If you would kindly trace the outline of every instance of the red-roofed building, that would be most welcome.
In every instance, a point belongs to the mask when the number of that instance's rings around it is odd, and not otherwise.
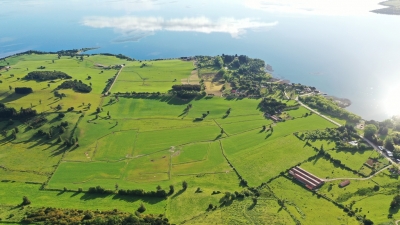
[[[308,172],[297,166],[289,170],[289,174],[293,176],[296,180],[304,184],[308,189],[313,190],[323,185],[324,183],[324,181],[323,180]]]

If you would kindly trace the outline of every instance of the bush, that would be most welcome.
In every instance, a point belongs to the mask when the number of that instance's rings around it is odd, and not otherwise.
[[[143,203],[141,203],[141,204],[137,211],[141,213],[145,212],[146,210],[146,209]]]
[[[25,196],[23,196],[23,200],[21,204],[22,205],[27,205],[31,204],[31,201]]]

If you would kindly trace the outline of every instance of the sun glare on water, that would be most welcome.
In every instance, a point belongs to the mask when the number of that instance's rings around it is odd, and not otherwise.
[[[383,100],[382,101],[385,112],[391,117],[392,116],[396,116],[400,115],[400,86],[396,86],[398,87],[394,87],[388,88],[387,92]]]

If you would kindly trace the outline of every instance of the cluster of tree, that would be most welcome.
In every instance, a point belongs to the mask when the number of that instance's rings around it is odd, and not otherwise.
[[[366,125],[364,128],[364,136],[374,142],[375,144],[382,145],[387,149],[394,152],[395,158],[400,158],[400,118],[396,117],[391,118],[393,119],[388,119],[381,122],[376,121],[372,120],[370,121],[366,121]],[[379,136],[385,136],[384,139]],[[374,136],[377,134],[381,134],[378,136]]]
[[[347,141],[356,140],[360,139],[355,128],[351,125],[345,124],[347,125],[336,128],[327,128],[323,130],[320,130],[308,131],[304,133],[298,134],[299,135],[301,139],[305,140],[306,139],[316,140],[317,139],[326,139],[338,141],[344,140]]]
[[[172,88],[173,90],[178,92],[179,91],[195,91],[200,92],[201,90],[201,85],[195,84],[182,84],[180,85],[173,85]]]
[[[56,89],[53,93],[55,97],[57,97],[61,99],[64,97],[66,97],[66,94],[64,93],[62,93],[57,90]]]
[[[207,56],[196,56],[198,63],[197,65],[200,69],[204,67],[212,67],[220,69],[225,73],[221,75],[224,77],[225,81],[230,82],[233,88],[239,88],[248,91],[247,95],[261,96],[261,82],[269,80],[271,77],[271,75],[265,72],[265,62],[260,59],[252,59],[247,56],[243,55],[226,55],[222,54],[222,56],[217,56],[213,57]],[[229,70],[229,72],[223,71],[226,66]]]
[[[15,118],[24,119],[32,117],[37,115],[37,114],[36,110],[29,108],[25,108],[27,109],[22,108],[18,111],[14,108],[10,107],[10,108],[5,106],[3,103],[0,103],[0,118],[3,119],[11,119]]]
[[[81,79],[80,81],[74,80],[72,80],[64,81],[64,82],[56,88],[61,89],[72,89],[77,92],[87,93],[91,92],[92,88],[89,85],[82,83]]]
[[[32,88],[30,87],[15,87],[15,93],[20,94],[29,94],[33,92]]]
[[[309,106],[313,108],[315,108],[325,113],[335,117],[342,118],[346,120],[354,122],[358,122],[361,118],[361,117],[350,112],[338,106],[336,102],[332,100],[319,95],[314,95],[316,96],[311,96],[299,97],[299,100],[303,102]]]
[[[400,195],[396,195],[393,199],[391,203],[390,204],[390,208],[394,209],[395,208],[396,208],[400,206]]]
[[[28,122],[30,128],[33,129],[37,128],[43,125],[44,124],[48,121],[46,117],[43,116],[39,116],[34,118],[29,121]]]
[[[287,108],[287,104],[283,102],[277,100],[273,98],[263,98],[261,102],[259,103],[259,107],[265,112],[272,115],[276,113],[280,112],[286,109]]]
[[[60,71],[31,71],[33,72],[29,72],[24,78],[28,80],[32,80],[43,81],[61,79],[71,79],[72,77],[65,73]]]
[[[143,215],[138,212],[133,214],[120,211],[116,209],[108,211],[100,211],[69,209],[52,208],[48,207],[43,207],[38,209],[30,210],[27,214],[21,221],[22,223],[33,224],[39,223],[50,224],[74,224],[93,225],[116,224],[124,225],[137,224],[146,224],[169,225],[169,221],[163,214],[157,215]]]

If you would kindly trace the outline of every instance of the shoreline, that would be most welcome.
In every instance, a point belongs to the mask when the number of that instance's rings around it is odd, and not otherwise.
[[[371,12],[379,14],[392,15],[400,15],[400,0],[389,0],[381,2],[378,4],[386,7],[384,8],[373,10],[369,11]]]

